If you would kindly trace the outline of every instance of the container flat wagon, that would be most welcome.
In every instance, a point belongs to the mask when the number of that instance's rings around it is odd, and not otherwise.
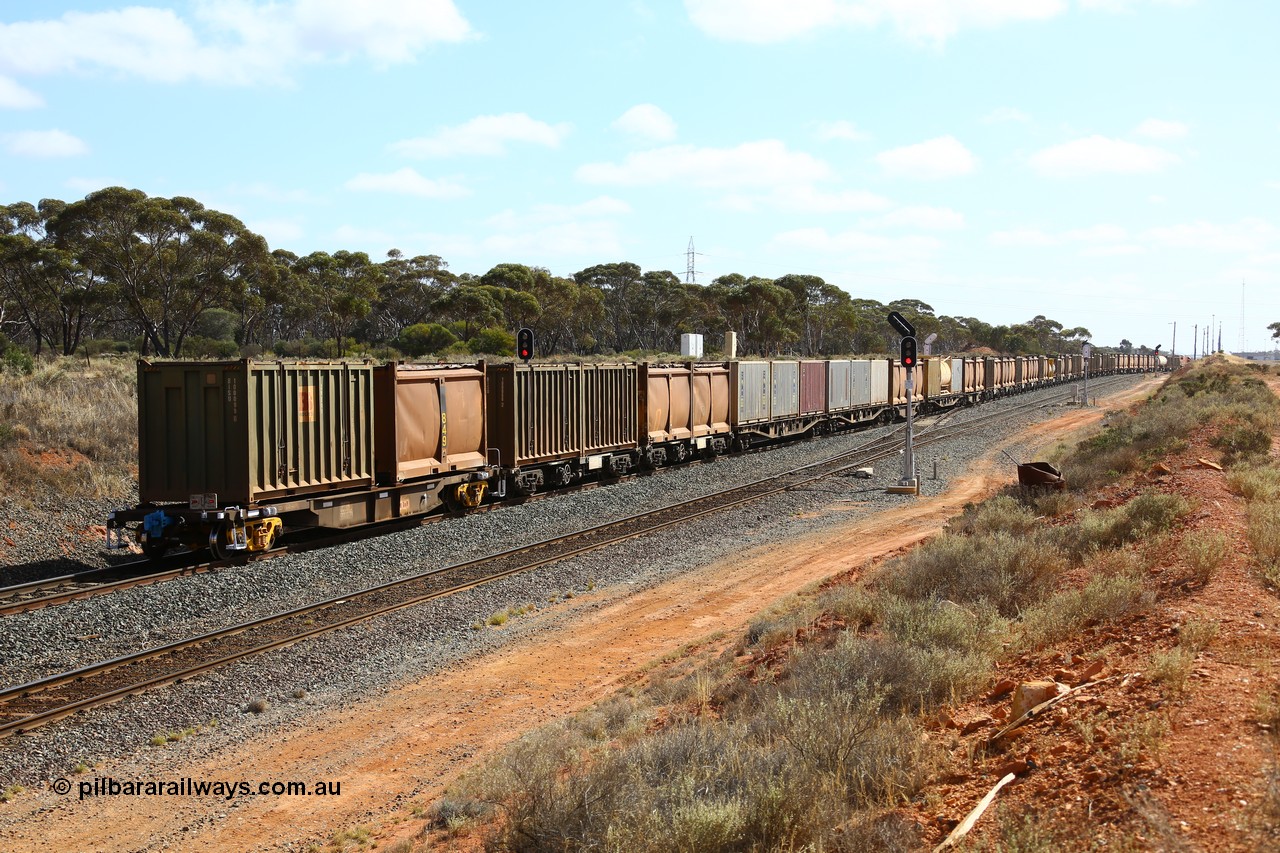
[[[142,362],[138,366],[139,446],[139,506],[108,516],[108,544],[121,545],[126,530],[132,529],[145,554],[158,558],[174,546],[209,547],[216,555],[269,549],[285,527],[350,527],[433,510],[462,493],[483,496],[483,458],[476,455],[484,443],[483,433],[477,436],[467,403],[483,392],[484,367],[412,371],[413,381],[401,381],[402,367],[340,362]],[[460,426],[450,445],[445,442],[450,398]],[[426,396],[439,404],[430,423],[423,423]],[[389,442],[376,431],[379,424],[400,426]],[[440,430],[432,446],[431,428]]]
[[[592,473],[623,475],[638,465],[640,420],[639,365],[633,364],[516,365],[508,364],[489,366],[486,414],[492,461],[497,466],[502,485],[528,495],[549,486],[566,486]]]

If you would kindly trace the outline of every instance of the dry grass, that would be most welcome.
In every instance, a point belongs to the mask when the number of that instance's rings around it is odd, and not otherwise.
[[[51,494],[93,497],[125,498],[132,492],[135,477],[137,417],[135,368],[132,361],[102,358],[89,365],[76,358],[41,363],[31,375],[0,374],[0,490],[34,501]]]
[[[1193,574],[1194,579],[1204,585],[1216,574],[1217,569],[1229,558],[1232,549],[1229,540],[1221,533],[1196,531],[1187,534],[1182,543],[1183,557]]]

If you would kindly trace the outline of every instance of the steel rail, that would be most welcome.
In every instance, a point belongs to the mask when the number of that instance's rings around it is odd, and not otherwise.
[[[566,559],[806,485],[898,453],[897,435],[890,434],[825,460],[803,466],[779,477],[765,478],[721,492],[706,495],[473,560],[441,567],[225,628],[31,682],[0,690],[0,714],[15,718],[0,722],[0,737],[30,730],[81,711],[170,683],[186,680],[221,666],[408,607]],[[920,436],[920,445],[932,444],[984,427],[989,421],[1012,417],[1026,409],[1046,406],[1045,400],[970,419],[955,426],[932,428]],[[497,564],[498,568],[438,588],[413,590],[413,585]],[[122,670],[172,656],[179,666],[158,673],[142,672],[139,679]],[[53,692],[68,685],[80,690],[95,678],[107,681],[87,696],[64,701]],[[188,664],[177,660],[180,653],[239,637],[243,642],[228,650],[214,645]],[[255,637],[254,633],[294,620],[301,624],[276,636]],[[316,626],[311,616],[327,610],[336,617]],[[409,594],[379,602],[377,596],[402,588]],[[21,706],[27,700],[28,710],[15,713],[10,706]],[[373,605],[365,610],[358,605],[367,598]],[[117,673],[115,680],[105,679],[108,673]],[[52,699],[54,707],[40,707]],[[515,561],[502,568],[502,561]]]
[[[263,559],[327,547],[372,535],[384,535],[434,523],[452,516],[438,513],[410,519],[398,519],[388,523],[361,527],[326,536],[316,536],[314,541],[289,543],[265,552],[239,555],[222,560],[208,560],[136,575],[129,575],[131,569],[141,569],[153,563],[145,559],[0,588],[0,617],[31,611],[106,594],[134,587],[154,584],[177,578],[221,569]],[[524,504],[562,495],[569,491],[580,491],[608,484],[592,482],[527,497],[510,503]],[[939,425],[956,413],[969,410],[967,406],[957,405],[932,414]],[[639,476],[650,476],[691,463],[681,463],[650,471],[643,471],[617,478],[623,481]],[[1134,374],[1119,374],[1101,378],[1097,381],[1117,380]],[[1051,404],[1044,400],[1026,404],[1027,409]],[[474,511],[486,512],[502,506],[489,504]],[[58,589],[69,584],[90,584],[78,589]],[[762,444],[748,452],[765,452],[770,445]],[[58,590],[46,595],[30,595],[44,590]],[[190,556],[182,553],[176,559]],[[95,578],[106,578],[94,584]],[[900,433],[900,428],[890,435]]]

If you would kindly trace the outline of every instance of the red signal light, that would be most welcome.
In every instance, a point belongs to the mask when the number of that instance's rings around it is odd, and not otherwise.
[[[900,360],[904,367],[914,367],[917,362],[917,344],[915,336],[904,336],[901,341]]]

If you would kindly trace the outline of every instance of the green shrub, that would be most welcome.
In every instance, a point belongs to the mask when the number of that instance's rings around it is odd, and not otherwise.
[[[458,343],[458,337],[445,327],[436,323],[420,323],[406,327],[393,342],[398,349],[411,357],[421,357],[428,354],[446,351]]]
[[[0,366],[13,373],[23,375],[29,375],[33,373],[35,368],[35,362],[31,354],[18,345],[10,343],[4,347],[0,357]]]
[[[1272,445],[1271,430],[1268,426],[1261,426],[1246,422],[1232,421],[1224,425],[1218,436],[1213,439],[1212,444],[1223,451],[1223,463],[1229,465],[1244,460],[1269,453]]]
[[[468,350],[473,354],[485,354],[508,355],[514,354],[516,342],[515,336],[505,330],[496,328],[489,328],[481,331],[467,341]]]
[[[1048,534],[1021,535],[999,534],[970,537],[944,533],[894,562],[892,570],[883,573],[879,581],[885,590],[903,596],[949,600],[959,604],[987,604],[1006,616],[1014,615],[1023,603],[1034,600],[1045,593],[1065,567],[1065,560]]]
[[[1153,603],[1155,597],[1144,588],[1140,577],[1135,574],[1112,574],[1094,577],[1083,589],[1061,592],[1030,608],[1022,616],[1021,627],[1024,643],[1033,648],[1045,645],[1068,636],[1090,624],[1111,622],[1130,614],[1143,611]]]
[[[1102,549],[1114,548],[1169,530],[1175,522],[1189,511],[1190,507],[1186,500],[1176,495],[1168,495],[1148,490],[1136,497],[1123,506],[1099,511],[1087,511],[1081,514],[1075,524],[1058,529],[1056,537],[1062,549],[1076,561],[1082,561]]]

